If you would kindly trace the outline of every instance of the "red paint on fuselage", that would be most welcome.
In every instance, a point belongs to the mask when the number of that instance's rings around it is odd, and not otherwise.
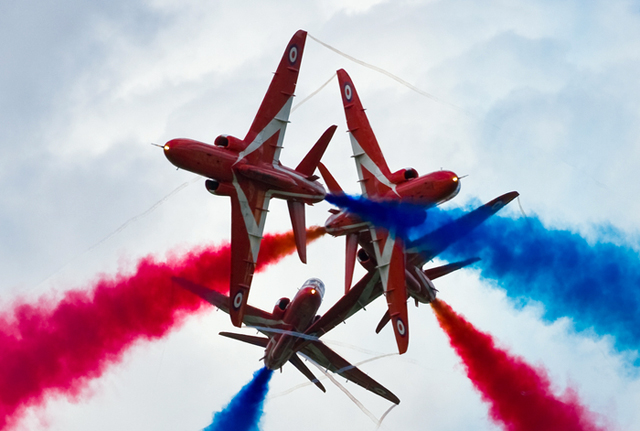
[[[432,206],[440,204],[451,199],[457,195],[460,189],[460,182],[458,177],[454,172],[448,171],[436,171],[402,183],[397,186],[395,192],[391,191],[382,197],[382,199],[399,199],[407,203],[411,203],[419,205]]]
[[[322,292],[314,286],[304,286],[298,292],[285,311],[283,318],[284,323],[290,328],[289,330],[293,332],[303,333],[311,324],[322,302]],[[266,367],[272,370],[279,369],[286,363],[294,352],[292,348],[298,337],[294,335],[286,333],[275,334],[270,340],[266,348],[264,362]]]
[[[245,158],[239,159],[239,153],[233,150],[188,139],[180,138],[168,141],[164,147],[165,156],[171,163],[177,167],[229,185],[233,187],[234,175],[243,177],[254,182],[260,187],[272,191],[272,197],[290,200],[301,201],[308,204],[318,203],[324,199],[325,191],[322,185],[316,181],[310,181],[294,170],[278,164],[264,163],[249,163]]]
[[[369,228],[368,224],[355,214],[344,211],[342,211],[337,214],[332,215],[325,221],[325,228],[327,232],[334,237],[362,231]]]
[[[164,147],[164,153],[166,157],[171,163],[177,167],[203,176],[207,178],[211,178],[219,182],[233,182],[233,172],[232,167],[238,160],[238,153],[226,149],[190,139],[179,138],[168,141]]]
[[[410,203],[427,207],[438,205],[451,199],[457,195],[460,189],[459,177],[453,171],[436,171],[398,184],[394,190],[380,183],[380,187],[385,189],[384,193],[373,198],[379,200],[399,200],[406,203]],[[340,236],[359,232],[368,229],[368,224],[356,215],[345,211],[342,211],[336,214],[332,214],[325,222],[325,230],[332,236]]]

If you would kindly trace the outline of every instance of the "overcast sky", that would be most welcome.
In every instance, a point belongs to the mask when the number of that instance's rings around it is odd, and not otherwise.
[[[137,258],[228,240],[230,229],[229,199],[209,195],[194,174],[176,170],[152,143],[183,136],[211,143],[221,133],[244,137],[289,39],[298,28],[348,54],[395,74],[433,97],[421,95],[382,74],[354,63],[308,38],[296,93],[298,102],[315,91],[341,67],[350,73],[392,171],[409,165],[424,174],[444,167],[464,176],[461,192],[449,206],[487,201],[507,191],[519,190],[524,211],[539,216],[547,225],[573,230],[593,240],[613,227],[618,240],[639,249],[640,83],[640,7],[634,1],[346,1],[224,1],[174,0],[98,2],[65,0],[5,2],[0,6],[0,266],[0,307],[7,311],[16,297],[35,298],[89,285],[95,275],[130,268]],[[32,411],[22,424],[29,430],[45,425],[52,430],[199,430],[209,423],[212,412],[219,410],[261,365],[261,349],[216,336],[219,331],[232,329],[227,316],[213,311],[193,318],[161,342],[139,344],[75,400],[59,397]],[[637,352],[614,350],[611,338],[575,331],[569,318],[550,323],[541,321],[542,303],[516,308],[499,287],[479,280],[477,271],[465,270],[436,281],[441,297],[481,329],[490,332],[505,346],[531,363],[546,367],[558,392],[572,385],[586,405],[623,431],[640,428],[640,379],[632,363]],[[387,430],[497,430],[429,308],[410,306],[411,342],[408,354],[382,358],[361,367],[403,400],[382,423]],[[307,380],[291,366],[273,376],[263,429],[374,429],[376,425],[331,382],[325,395],[311,385],[284,393]],[[292,113],[280,161],[294,167],[329,124],[339,128],[323,160],[346,190],[357,194],[358,188],[336,79]],[[317,275],[328,285],[322,312],[342,293],[344,240],[325,237],[310,247],[306,267],[293,256],[254,279],[250,303],[269,310],[281,296],[291,296],[305,279]],[[386,309],[382,300],[326,336],[329,345],[353,363],[396,350],[391,327],[376,336],[373,329]],[[285,202],[272,201],[266,231],[290,229]],[[347,387],[378,418],[390,405],[350,383]],[[324,202],[307,210],[308,224],[323,224],[330,206]],[[150,212],[146,212],[181,185],[185,186]],[[515,201],[504,213],[521,216]]]

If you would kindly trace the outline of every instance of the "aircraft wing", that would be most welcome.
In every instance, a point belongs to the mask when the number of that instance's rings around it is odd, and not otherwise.
[[[504,194],[496,198],[476,209],[448,223],[420,238],[414,240],[406,247],[413,257],[411,261],[419,267],[441,253],[451,245],[467,235],[490,217],[492,216],[518,196],[518,192],[513,191]]]
[[[378,273],[374,271],[368,273],[351,289],[342,297],[325,313],[317,320],[305,331],[305,335],[320,337],[328,332],[377,298],[382,292]],[[301,340],[301,344],[307,340]]]
[[[230,307],[230,297],[214,290],[180,277],[172,277],[172,280],[181,287],[197,295],[226,313],[229,313]],[[272,314],[252,306],[246,304],[242,322],[247,326],[262,328],[267,328],[281,330],[289,330],[289,326],[284,324],[282,320],[274,319]],[[241,334],[237,334],[230,336],[227,332],[222,335],[248,342],[244,337],[248,337]],[[263,332],[268,336],[273,334],[267,330]]]
[[[373,199],[386,195],[391,191],[395,192],[396,186],[391,180],[391,173],[383,156],[352,81],[347,72],[341,69],[337,73],[356,166],[363,196]],[[405,252],[403,243],[399,238],[383,229],[372,227],[370,229],[381,281],[387,300],[400,355],[407,351],[408,345],[408,337],[407,300],[405,278]]]
[[[394,394],[355,366],[351,364],[335,352],[320,341],[319,340],[310,342],[299,352],[309,359],[332,372],[337,374],[386,399],[396,404],[400,404],[400,400]]]
[[[384,230],[372,228],[373,246],[375,251],[381,282],[387,301],[389,312],[392,322],[397,345],[400,354],[405,353],[408,347],[408,313],[407,308],[406,269],[404,244],[399,237],[394,237]]]
[[[276,164],[278,162],[286,127],[288,123],[294,95],[295,88],[302,59],[307,33],[300,29],[291,39],[285,51],[254,120],[243,142],[244,147],[239,156],[238,160],[245,159],[250,163],[267,162]]]
[[[246,304],[259,251],[265,224],[270,199],[270,195],[263,189],[257,186],[252,182],[241,177],[234,177],[233,183],[236,194],[231,193],[231,265],[230,296],[232,300],[229,312],[232,322],[236,326],[241,326],[244,309]]]
[[[384,195],[390,190],[395,190],[395,185],[389,179],[391,174],[369,122],[352,81],[347,72],[342,69],[337,72],[349,134],[353,150],[353,155],[356,165],[363,195],[370,198]]]

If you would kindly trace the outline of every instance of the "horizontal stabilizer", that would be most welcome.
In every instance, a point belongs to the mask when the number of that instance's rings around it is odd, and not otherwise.
[[[307,367],[296,353],[295,353],[290,357],[289,361],[304,375],[321,390],[326,393],[326,389],[325,388]]]
[[[264,348],[268,345],[269,339],[265,337],[260,337],[234,333],[226,332],[220,332],[219,335],[229,338],[237,340]]]
[[[322,157],[327,147],[337,128],[337,125],[332,125],[326,130],[309,152],[300,163],[295,170],[307,178],[310,178],[314,173],[319,164]]]
[[[457,270],[477,262],[482,259],[476,257],[453,263],[425,270],[424,273],[428,279],[433,280],[446,275]]]

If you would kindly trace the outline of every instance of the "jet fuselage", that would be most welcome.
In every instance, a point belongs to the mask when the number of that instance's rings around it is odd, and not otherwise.
[[[436,206],[451,199],[457,195],[460,189],[459,177],[453,172],[443,170],[434,172],[415,178],[407,180],[397,185],[394,190],[388,188],[382,196],[374,198],[378,200],[396,200],[426,207]],[[360,232],[369,228],[368,224],[355,214],[344,211],[330,215],[325,224],[325,230],[334,237]]]
[[[291,332],[302,333],[311,325],[322,302],[324,291],[324,287],[320,281],[316,279],[311,279],[300,289],[285,309],[282,320]],[[293,347],[295,343],[299,338],[294,334],[282,333],[276,333],[270,340],[265,351],[264,363],[267,368],[274,370],[281,368],[290,358],[294,352]]]
[[[211,193],[224,195],[224,191],[227,186],[233,187],[237,177],[241,176],[256,183],[260,187],[271,191],[271,196],[283,199],[300,201],[309,204],[317,203],[323,200],[325,195],[324,187],[318,181],[311,181],[292,169],[283,166],[279,164],[263,163],[252,164],[232,149],[220,147],[189,139],[179,138],[168,141],[164,147],[165,156],[171,163],[177,167],[214,180],[223,186],[218,192],[207,187]]]

